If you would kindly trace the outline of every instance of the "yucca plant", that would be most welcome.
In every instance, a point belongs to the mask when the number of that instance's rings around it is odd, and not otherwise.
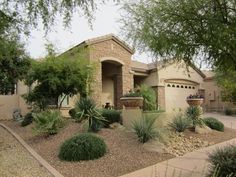
[[[196,127],[197,125],[201,126],[205,124],[204,123],[202,119],[200,117],[202,113],[201,107],[199,106],[189,106],[186,111],[186,115],[192,122],[194,127]]]
[[[137,135],[138,136],[138,140],[142,143],[144,143],[151,139],[156,137],[158,136],[158,132],[156,127],[155,125],[156,117],[146,116],[145,116],[140,119],[141,120],[135,121],[133,122],[132,127],[132,128]]]
[[[178,132],[183,132],[190,126],[191,122],[188,118],[187,118],[182,114],[181,113],[177,114],[174,118],[173,121],[168,124],[171,128]]]
[[[32,129],[38,134],[39,134],[47,136],[58,133],[59,129],[63,127],[64,124],[63,119],[59,111],[43,111],[45,112],[36,113],[38,114],[33,114],[33,119],[35,123],[35,127]]]

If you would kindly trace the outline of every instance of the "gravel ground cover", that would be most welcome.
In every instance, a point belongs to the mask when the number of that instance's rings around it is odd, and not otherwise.
[[[225,128],[225,131],[223,132],[212,130],[212,132],[205,134],[197,134],[191,130],[187,130],[183,133],[172,133],[170,137],[169,141],[167,144],[166,152],[167,152],[174,155],[175,156],[181,156],[189,152],[191,152],[197,150],[197,149],[205,147],[231,139],[236,138],[236,130],[228,128]]]
[[[136,136],[131,132],[126,131],[121,128],[111,129],[103,129],[96,134],[103,138],[108,147],[108,151],[105,156],[99,159],[91,161],[75,162],[64,162],[59,160],[58,155],[60,145],[67,139],[80,132],[81,132],[81,128],[80,124],[75,123],[71,120],[68,120],[66,126],[56,135],[47,138],[43,137],[35,136],[32,133],[32,125],[23,128],[15,122],[7,121],[9,122],[3,122],[17,133],[46,160],[61,173],[66,177],[115,177],[140,169],[174,157],[176,155],[183,155],[175,152],[175,151],[171,154],[167,153],[149,152],[144,149],[143,145],[138,142]],[[194,148],[185,150],[184,153],[198,149],[204,146],[213,144],[225,141],[236,137],[236,130],[226,128],[224,132],[213,131],[209,134],[197,134],[188,130],[182,135],[178,137],[173,137],[171,141],[177,141],[184,146],[188,142],[192,141],[198,145],[193,145]],[[168,146],[172,146],[170,142]],[[177,147],[175,143],[171,143]],[[188,147],[192,147],[191,143]]]
[[[171,158],[174,156],[172,155],[146,151],[143,147],[137,140],[136,136],[132,133],[118,128],[114,129],[103,129],[96,134],[102,137],[105,141],[108,147],[108,152],[102,158],[95,160],[91,161],[73,162],[68,162],[60,161],[58,157],[57,157],[59,150],[60,145],[64,142],[64,140],[69,138],[77,133],[81,132],[81,128],[80,125],[69,120],[64,128],[56,135],[47,138],[35,136],[33,136],[32,131],[32,125],[23,128],[15,122],[2,122],[8,126],[21,136],[27,143],[47,161],[63,175],[66,177],[115,177],[146,167]]]
[[[7,131],[2,127],[0,127],[0,177],[52,177],[52,175],[43,167],[29,154],[27,150],[23,148],[21,144]]]

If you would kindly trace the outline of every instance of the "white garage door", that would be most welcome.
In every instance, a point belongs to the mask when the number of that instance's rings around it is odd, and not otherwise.
[[[180,109],[185,110],[188,106],[186,99],[190,94],[196,94],[198,91],[198,85],[191,84],[171,83],[166,83],[165,86],[165,98],[166,108],[166,112],[172,112],[176,110],[177,111]]]

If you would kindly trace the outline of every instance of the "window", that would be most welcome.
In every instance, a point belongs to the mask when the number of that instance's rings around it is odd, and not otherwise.
[[[170,83],[169,85],[168,83],[167,87],[171,87]]]
[[[174,83],[172,86],[173,87],[175,87]]]
[[[189,87],[185,86],[186,89]]]
[[[59,97],[58,102],[59,105],[61,102],[62,101],[62,103],[61,107],[68,107],[69,105],[69,96],[68,95],[64,96],[66,95],[64,93],[63,95]],[[62,100],[64,98],[63,102]],[[65,96],[65,99],[64,97]]]
[[[177,85],[177,88],[179,88],[179,85]]]
[[[182,86],[181,84],[181,88],[184,88],[183,84]]]

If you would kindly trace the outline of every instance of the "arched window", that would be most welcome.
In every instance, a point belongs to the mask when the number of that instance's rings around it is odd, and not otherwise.
[[[174,83],[172,86],[173,87],[175,87]]]
[[[179,88],[179,85],[177,85],[177,88]]]
[[[170,83],[169,85],[168,83],[167,87],[171,87]]]
[[[182,86],[181,84],[181,88],[184,88],[183,84]]]

